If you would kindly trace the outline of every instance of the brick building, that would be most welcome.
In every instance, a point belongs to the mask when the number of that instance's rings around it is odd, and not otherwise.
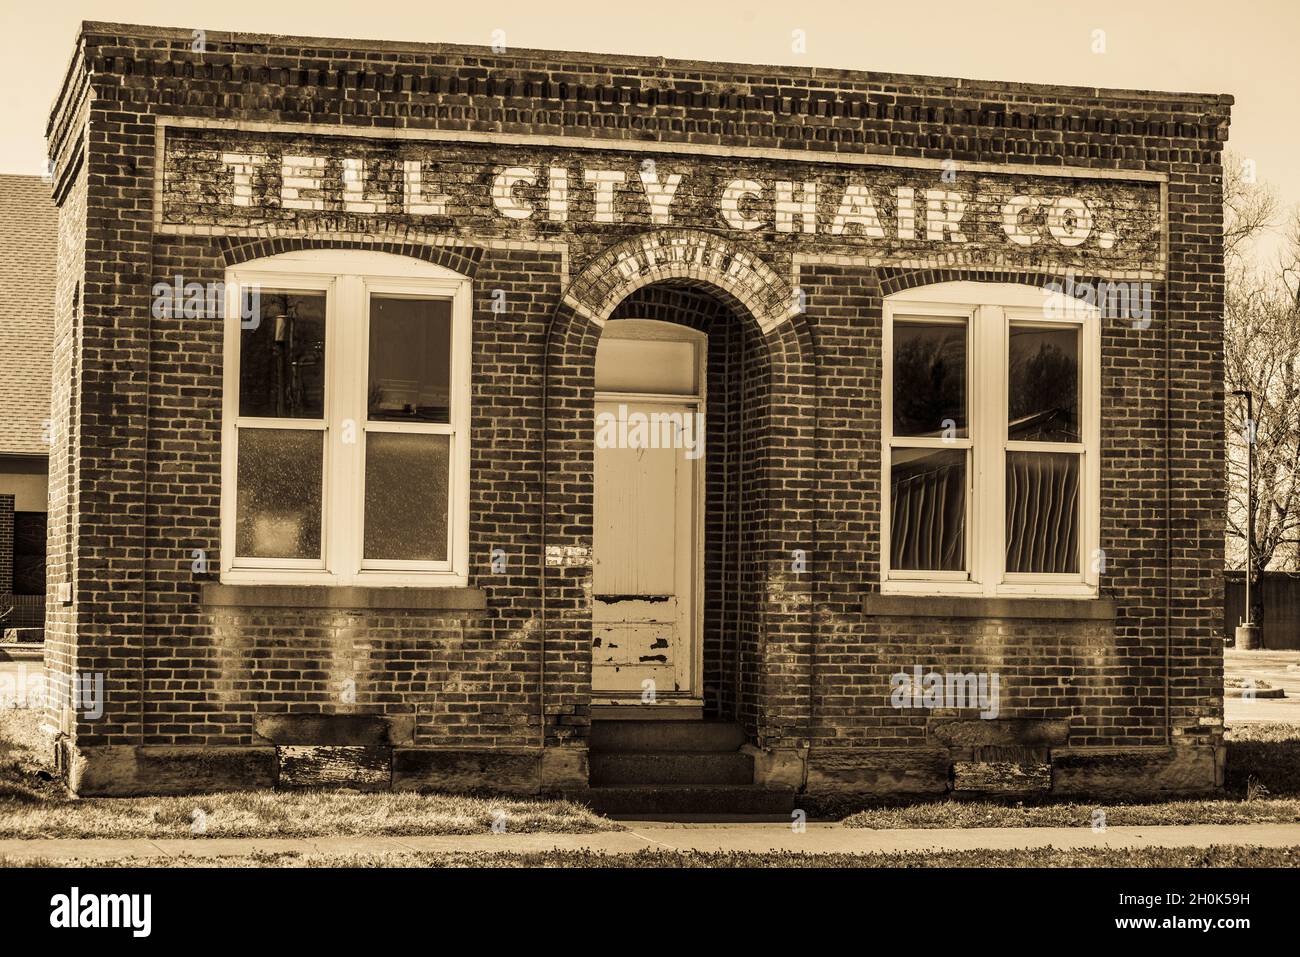
[[[1221,156],[1232,98],[410,43],[325,40],[86,23],[48,127],[60,231],[52,475],[47,662],[64,687],[50,709],[60,763],[79,794],[109,794],[310,783],[570,793],[610,808],[774,809],[804,798],[1002,789],[1077,794],[1212,790],[1222,781]]]

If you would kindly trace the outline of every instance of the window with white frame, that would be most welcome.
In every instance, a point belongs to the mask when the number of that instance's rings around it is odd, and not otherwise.
[[[226,582],[386,585],[462,585],[467,583],[470,390],[470,281],[437,265],[389,254],[340,250],[283,253],[227,271],[224,340],[222,578]]]
[[[1097,309],[1052,289],[1010,284],[954,282],[918,288],[886,298],[884,307],[882,411],[882,592],[891,593],[1048,597],[1093,597],[1097,594],[1099,518],[1100,317]]]

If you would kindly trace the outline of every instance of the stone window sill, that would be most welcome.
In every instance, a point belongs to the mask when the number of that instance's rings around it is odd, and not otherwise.
[[[981,597],[913,596],[869,594],[863,598],[862,613],[870,617],[914,617],[943,618],[1085,620],[1113,621],[1116,617],[1116,605],[1112,599],[989,598]]]
[[[300,585],[255,585],[207,583],[202,586],[201,603],[208,607],[265,607],[343,609],[386,609],[446,611],[476,611],[486,609],[486,594],[482,589],[465,587],[422,588]]]

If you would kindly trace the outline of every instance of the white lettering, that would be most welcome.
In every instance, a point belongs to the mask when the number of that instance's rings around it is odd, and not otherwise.
[[[657,172],[643,168],[639,175],[650,206],[652,222],[657,225],[670,225],[670,209],[675,193],[682,180],[682,174],[675,173],[668,176],[666,182],[662,183]]]
[[[449,197],[444,194],[425,195],[423,177],[423,163],[419,160],[406,160],[403,164],[403,203],[405,211],[412,215],[430,215],[443,216],[447,215],[447,202]]]
[[[759,183],[751,180],[735,180],[730,182],[724,190],[720,204],[721,214],[729,226],[738,230],[751,231],[764,226],[764,219],[746,217],[741,208],[741,203],[747,197],[761,198],[763,186]]]
[[[1073,197],[1059,196],[1053,202],[1046,216],[1046,222],[1049,233],[1063,246],[1072,247],[1080,245],[1085,242],[1092,230],[1092,218],[1089,208],[1083,200]]]
[[[864,184],[850,184],[846,188],[831,225],[830,234],[835,235],[842,235],[848,226],[855,225],[861,227],[861,233],[867,237],[881,238],[885,235],[869,191]]]
[[[246,153],[224,152],[221,155],[221,163],[232,168],[232,187],[229,199],[230,204],[236,206],[253,207],[252,178],[258,156]]]
[[[568,217],[568,180],[567,169],[563,167],[550,167],[548,171],[548,221],[559,223],[566,222]]]
[[[926,194],[926,239],[934,241],[943,241],[946,235],[951,242],[966,243],[966,238],[960,231],[958,227],[964,214],[965,202],[961,194],[954,191],[927,189]]]
[[[622,184],[627,180],[623,171],[588,169],[584,172],[584,180],[593,186],[595,194],[595,211],[593,220],[598,223],[616,223],[620,221],[615,208],[614,191],[616,185]]]
[[[775,185],[775,227],[778,232],[792,232],[815,233],[817,216],[817,182],[803,182],[802,187],[802,197],[795,199],[794,183],[786,181],[777,181]],[[794,222],[797,217],[800,228],[795,229]]]
[[[320,191],[322,175],[325,165],[325,158],[286,155],[282,157],[281,178],[281,207],[287,209],[312,210],[323,210],[325,206],[323,199],[306,198],[301,195],[303,190]]]
[[[1002,228],[1010,240],[1017,245],[1028,246],[1037,243],[1041,237],[1037,227],[1021,223],[1024,212],[1038,208],[1038,202],[1033,196],[1019,195],[1011,198],[1002,208]]]
[[[344,158],[343,163],[343,194],[345,211],[351,213],[384,213],[388,211],[388,201],[367,199],[365,189],[365,161],[358,158]]]
[[[533,185],[539,174],[537,169],[521,167],[512,167],[503,170],[494,178],[492,194],[494,205],[501,214],[511,219],[527,219],[534,213],[532,203],[518,200],[513,191],[518,184]]]
[[[901,240],[916,240],[915,199],[915,190],[910,187],[901,186],[896,188],[896,211],[897,237]]]

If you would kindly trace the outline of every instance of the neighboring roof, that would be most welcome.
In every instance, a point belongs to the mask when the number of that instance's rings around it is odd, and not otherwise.
[[[0,455],[49,455],[46,424],[50,417],[56,261],[58,236],[57,217],[49,183],[38,176],[0,174]]]

